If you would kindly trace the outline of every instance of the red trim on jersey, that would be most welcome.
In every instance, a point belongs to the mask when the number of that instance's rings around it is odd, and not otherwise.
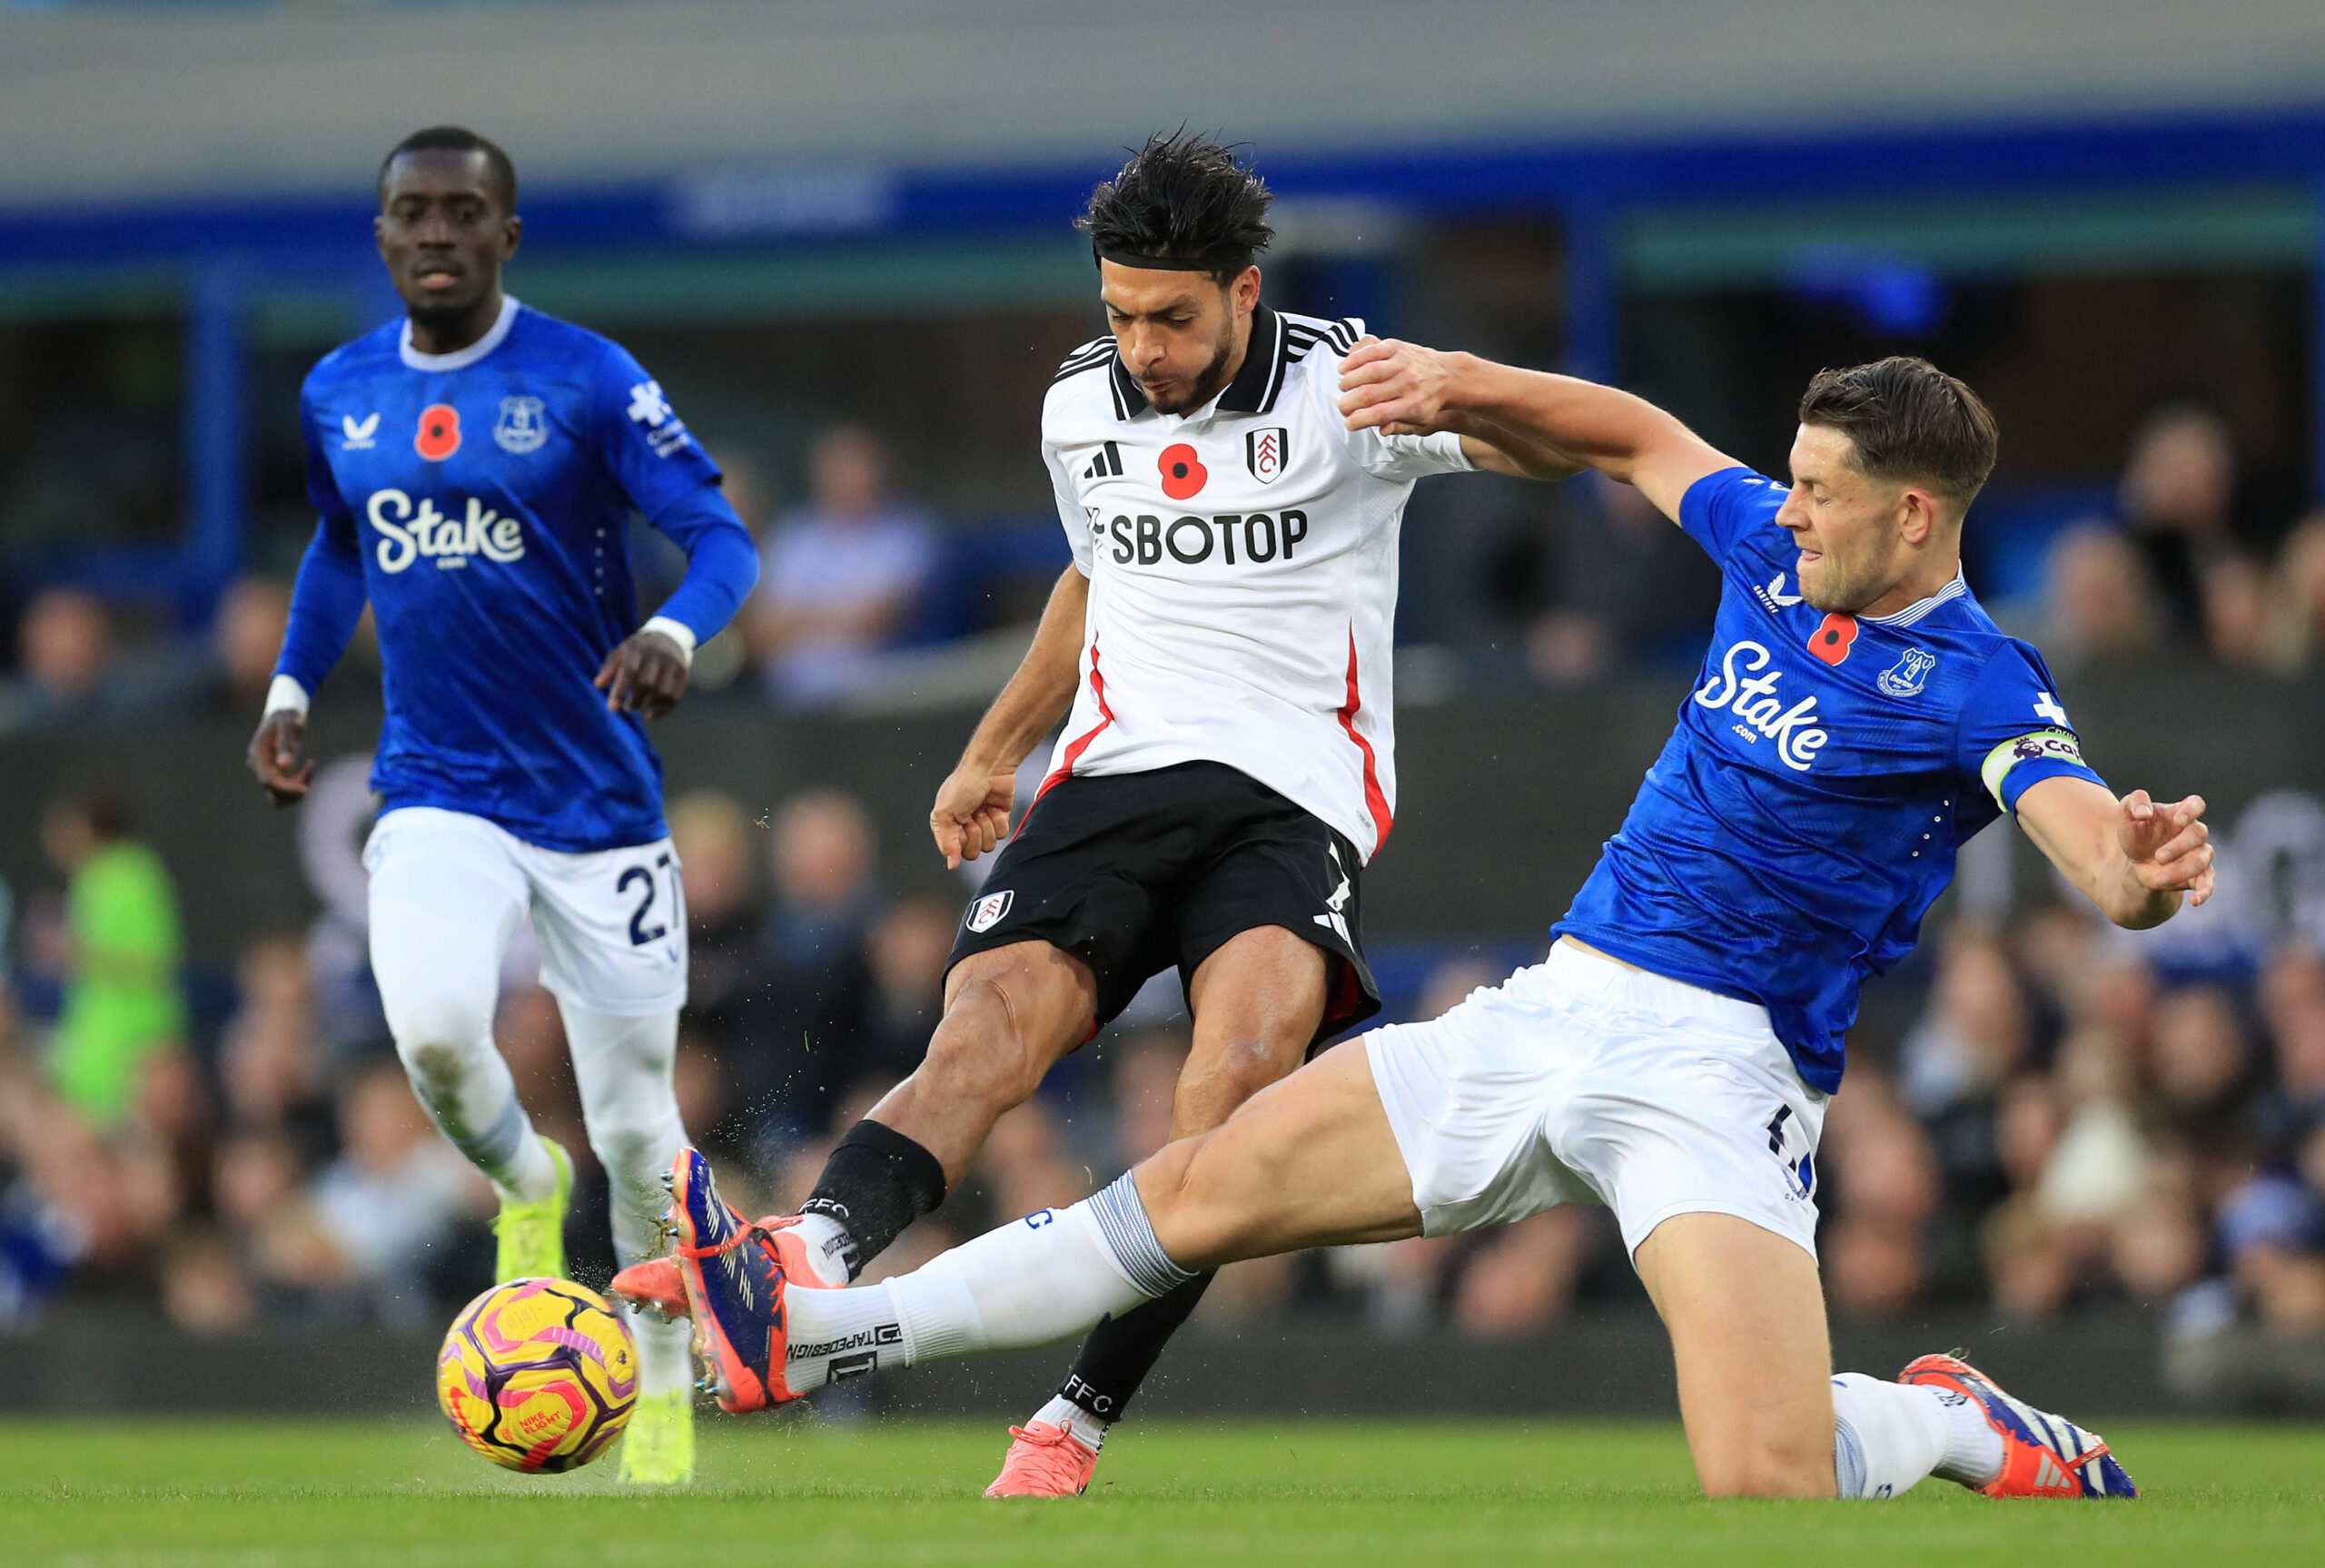
[[[1091,666],[1089,681],[1101,717],[1097,725],[1068,745],[1060,764],[1044,780],[1027,811],[1027,814],[1054,786],[1071,775],[1081,756],[1102,732],[1115,721],[1107,703],[1099,666],[1097,644],[1093,637],[1090,652]],[[1018,827],[1023,827],[1022,817]]]
[[[1385,842],[1392,826],[1392,815],[1378,779],[1376,757],[1371,746],[1355,727],[1354,720],[1361,706],[1356,644],[1350,627],[1345,704],[1337,715],[1342,728],[1361,753],[1366,804],[1376,826],[1375,853]]]

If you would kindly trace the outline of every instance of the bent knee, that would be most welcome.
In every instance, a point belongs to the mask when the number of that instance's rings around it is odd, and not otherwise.
[[[1138,1169],[1137,1185],[1151,1223],[1167,1255],[1182,1267],[1202,1268],[1250,1256],[1259,1218],[1257,1205],[1238,1199],[1251,1186],[1246,1164],[1218,1146],[1217,1131],[1199,1134],[1171,1143]]]
[[[480,1041],[473,1036],[463,1038],[456,1020],[449,1014],[442,1018],[416,1021],[410,1031],[400,1022],[392,1026],[393,1035],[409,1077],[422,1100],[440,1104],[456,1099],[470,1077],[480,1066],[483,1055],[491,1050],[488,1028]]]
[[[1835,1478],[1830,1445],[1813,1451],[1788,1451],[1773,1446],[1756,1446],[1731,1458],[1700,1466],[1699,1480],[1706,1496],[1719,1498],[1832,1497],[1835,1493]]]

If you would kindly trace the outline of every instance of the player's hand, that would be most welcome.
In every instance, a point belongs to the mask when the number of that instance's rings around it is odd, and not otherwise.
[[[1445,422],[1447,396],[1457,376],[1452,355],[1398,340],[1384,340],[1367,335],[1342,360],[1340,408],[1350,430],[1376,428],[1390,435],[1427,435],[1453,428]]]
[[[2132,875],[2142,888],[2151,892],[2185,892],[2191,906],[2207,902],[2214,889],[2214,850],[2209,843],[2209,827],[2201,820],[2206,803],[2194,794],[2176,804],[2157,804],[2143,789],[2126,795],[2118,803],[2117,837]]]
[[[316,769],[312,760],[302,761],[300,755],[303,742],[304,715],[285,707],[264,715],[245,753],[248,765],[278,807],[294,804],[306,796]]]
[[[636,712],[649,719],[664,715],[674,708],[688,690],[689,676],[688,663],[677,643],[659,631],[641,631],[633,635],[610,652],[594,680],[595,686],[608,693],[607,706],[611,713]]]
[[[1015,783],[1014,770],[992,771],[965,764],[955,769],[940,785],[930,816],[930,827],[936,845],[951,870],[994,850],[1008,832]]]

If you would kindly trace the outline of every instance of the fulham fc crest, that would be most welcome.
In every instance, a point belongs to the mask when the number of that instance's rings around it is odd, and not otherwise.
[[[1246,437],[1247,466],[1253,478],[1262,484],[1271,483],[1281,473],[1288,461],[1288,429],[1280,427],[1261,429],[1249,432]]]
[[[1006,890],[979,898],[972,904],[966,921],[966,929],[972,933],[981,933],[990,930],[1006,914],[1014,901],[1014,892]]]

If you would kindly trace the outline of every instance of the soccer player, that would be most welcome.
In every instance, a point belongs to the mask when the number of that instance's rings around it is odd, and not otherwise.
[[[885,1285],[840,1292],[789,1289],[775,1250],[718,1202],[691,1150],[673,1170],[682,1273],[728,1408],[780,1400],[868,1366],[1043,1343],[1157,1298],[1225,1261],[1308,1247],[1455,1232],[1514,1220],[1566,1201],[1608,1204],[1673,1341],[1683,1417],[1701,1485],[1713,1495],[1895,1496],[1933,1473],[1995,1495],[2131,1497],[2132,1482],[2094,1434],[2019,1402],[1954,1356],[1920,1357],[1894,1382],[1833,1375],[1814,1244],[1817,1141],[1862,981],[1906,953],[1963,842],[2006,813],[2111,922],[2147,928],[2213,888],[2202,801],[2113,795],[2090,767],[2037,652],[1995,629],[1960,577],[1963,516],[1994,464],[1995,423],[1966,386],[1916,359],[1819,373],[1801,403],[1788,487],[1735,464],[1667,414],[1619,390],[1397,343],[1362,343],[1344,360],[1342,407],[1353,429],[1531,439],[1642,491],[1722,564],[1726,588],[1703,670],[1626,822],[1561,922],[1549,957],[1429,1022],[1389,1027],[1320,1057],[1212,1132],[1178,1140],[1093,1199],[1004,1226]]]
[[[662,1173],[685,1139],[671,1081],[677,1017],[686,993],[688,942],[677,863],[661,814],[659,764],[641,721],[668,712],[685,693],[693,649],[724,626],[756,580],[756,551],[719,488],[719,476],[648,376],[612,341],[525,308],[501,290],[500,272],[520,239],[514,169],[502,149],[470,131],[439,126],[404,139],[381,167],[376,242],[408,316],[332,351],[310,374],[302,395],[310,495],[322,520],[299,573],[282,653],[248,760],[278,804],[303,797],[314,766],[299,759],[311,695],[342,652],[368,600],[376,618],[387,710],[371,782],[383,804],[368,847],[371,959],[389,1025],[420,1100],[499,1191],[498,1277],[560,1276],[571,1163],[564,1149],[534,1132],[491,1036],[502,955],[529,912],[564,1023],[592,1147],[609,1175],[616,1252],[632,1260],[658,1247]],[[623,1474],[639,1482],[677,1482],[693,1470],[690,1375],[685,1339],[665,1322],[636,1318],[642,1393],[623,1444]],[[625,530],[635,508],[687,550],[688,571],[660,612],[638,626]]]
[[[842,1286],[959,1181],[994,1123],[1162,970],[1177,967],[1193,1019],[1193,1044],[1173,1100],[1172,1134],[1202,1132],[1298,1065],[1316,1043],[1379,1011],[1360,939],[1360,873],[1390,829],[1395,795],[1390,688],[1400,520],[1418,477],[1476,468],[1522,475],[1531,460],[1517,440],[1350,429],[1337,409],[1339,370],[1362,324],[1280,313],[1262,302],[1258,254],[1271,239],[1268,188],[1218,143],[1184,133],[1153,138],[1093,194],[1085,216],[1110,331],[1066,358],[1044,404],[1042,448],[1074,558],[1057,581],[1033,646],[937,793],[929,825],[950,864],[1002,848],[951,953],[945,1012],[922,1065],[843,1138],[798,1216],[769,1226],[795,1279]],[[1099,1326],[1055,1397],[1020,1429],[990,1495],[1071,1495],[1086,1487],[1105,1434],[1212,1277],[1202,1268],[1153,1303]],[[1054,765],[1014,837],[1007,836],[1016,767],[1063,717]],[[634,1295],[685,1310],[675,1268],[628,1276]]]

